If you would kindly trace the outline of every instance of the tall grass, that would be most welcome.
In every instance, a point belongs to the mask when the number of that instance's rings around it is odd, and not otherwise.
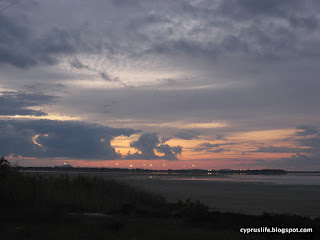
[[[123,210],[130,211],[130,208],[148,208],[153,209],[165,205],[166,201],[162,196],[148,192],[118,181],[95,177],[92,178],[83,176],[70,177],[62,174],[56,177],[37,174],[28,175],[19,173],[8,167],[5,170],[0,180],[0,204],[1,208],[18,208],[49,209],[62,209],[73,212],[99,212],[103,213],[114,212]]]

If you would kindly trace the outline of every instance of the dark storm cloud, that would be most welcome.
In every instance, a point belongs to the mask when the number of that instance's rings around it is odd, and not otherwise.
[[[120,128],[113,128],[95,124],[88,124],[83,122],[65,121],[36,120],[30,121],[14,121],[0,121],[0,151],[2,155],[8,155],[12,154],[16,157],[20,155],[24,157],[43,158],[65,157],[66,158],[92,160],[90,159],[101,160],[108,160],[117,159],[122,156],[114,150],[110,142],[114,137],[121,136],[129,136],[138,131],[132,129]]]
[[[7,115],[11,116],[18,115],[22,115],[43,116],[48,114],[43,111],[28,109],[30,107],[40,106],[45,104],[49,104],[54,102],[59,98],[54,96],[37,93],[12,92],[1,92],[0,99],[0,115]]]
[[[200,134],[200,132],[193,130],[188,130],[190,131],[176,132],[178,133],[174,134],[174,137],[186,140],[197,139]]]
[[[143,159],[150,160],[154,159],[177,160],[177,155],[182,153],[182,147],[178,145],[179,146],[172,146],[172,147],[167,144],[163,144],[159,139],[157,133],[143,133],[139,138],[139,139],[130,143],[130,147],[131,147],[141,152],[137,152],[132,154],[129,152],[126,157],[126,159]],[[160,153],[164,154],[165,155],[161,156],[155,154],[155,150]]]

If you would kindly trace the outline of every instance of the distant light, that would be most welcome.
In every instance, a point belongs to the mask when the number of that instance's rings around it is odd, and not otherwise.
[[[130,165],[130,167],[133,167],[133,165]]]
[[[193,163],[192,167],[196,166],[194,165]]]
[[[149,165],[152,166],[152,164]]]
[[[118,165],[118,163],[115,164]]]
[[[145,166],[145,164],[142,165]]]
[[[152,179],[152,176],[149,176],[150,179]]]
[[[66,163],[63,164],[66,165]]]
[[[163,164],[163,166],[166,166],[166,164]]]

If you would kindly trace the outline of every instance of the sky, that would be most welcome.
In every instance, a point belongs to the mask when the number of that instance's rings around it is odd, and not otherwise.
[[[0,8],[0,154],[19,166],[54,166],[66,163],[73,166],[166,169],[248,169],[279,168],[289,170],[320,170],[320,78],[320,14],[320,2],[315,0],[273,0],[267,1],[245,0],[192,0],[159,1],[151,0],[72,0],[68,1],[22,0],[8,8],[15,0],[1,0]]]

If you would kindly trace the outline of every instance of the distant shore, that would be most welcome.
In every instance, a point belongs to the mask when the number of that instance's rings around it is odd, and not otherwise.
[[[47,171],[70,172],[114,172],[137,173],[148,173],[171,174],[193,174],[197,175],[198,174],[202,175],[213,174],[251,174],[256,175],[285,174],[290,173],[315,174],[320,173],[320,171],[288,171],[281,169],[265,169],[253,170],[249,169],[245,170],[221,169],[218,170],[214,169],[210,169],[206,170],[202,169],[177,169],[157,170],[153,169],[131,168],[116,168],[94,167],[73,167],[70,165],[61,165],[63,166],[47,167],[16,167],[21,171]]]

